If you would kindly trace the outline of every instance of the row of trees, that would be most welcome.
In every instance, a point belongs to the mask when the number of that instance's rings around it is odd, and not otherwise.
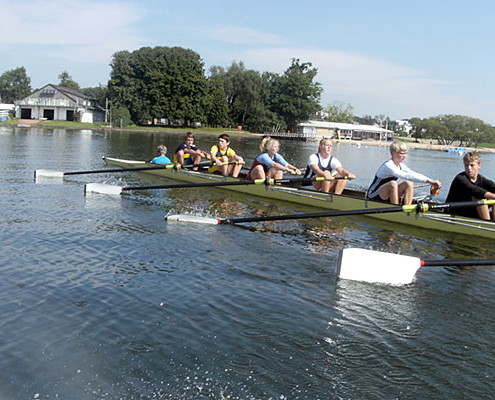
[[[480,143],[495,142],[495,128],[479,119],[460,115],[441,115],[436,117],[422,119],[418,118],[413,118],[409,121],[412,126],[412,136],[418,139],[436,139],[441,144],[450,145],[455,142],[459,142],[459,146],[476,146]]]
[[[435,140],[440,144],[451,145],[455,142],[462,146],[478,146],[479,143],[486,143],[495,142],[495,128],[479,119],[460,115],[454,115],[448,114],[422,119],[415,117],[410,119],[409,122],[412,128],[410,134],[413,138]],[[324,109],[322,115],[322,119],[335,122],[352,123],[357,123],[371,125],[375,125],[390,129],[401,135],[406,135],[402,127],[398,126],[388,117],[383,115],[358,117],[354,115],[352,105],[338,102]]]
[[[228,67],[212,66],[206,75],[201,57],[193,50],[176,47],[146,47],[132,52],[122,51],[115,53],[112,58],[109,84],[90,88],[81,88],[65,70],[59,76],[59,85],[77,90],[105,105],[109,102],[114,119],[143,124],[166,119],[170,123],[176,122],[186,124],[197,122],[210,126],[242,126],[252,131],[293,130],[300,121],[314,118],[319,114],[321,119],[337,122],[369,124],[394,129],[394,123],[385,115],[357,117],[351,104],[335,103],[324,109],[320,106],[321,85],[315,81],[317,70],[311,63],[293,59],[291,64],[282,75],[269,72],[260,72],[246,68],[242,62],[234,62]],[[450,146],[455,140],[468,147],[482,142],[495,142],[494,128],[478,119],[457,115],[443,115],[424,119],[411,118],[412,136],[418,139],[434,139]],[[3,102],[11,103],[32,93],[30,81],[23,66],[0,74],[0,96]]]
[[[301,63],[299,59],[293,59],[291,65],[283,75],[246,69],[242,62],[233,62],[229,68],[213,66],[206,77],[201,57],[196,52],[178,47],[146,47],[132,52],[122,51],[114,54],[111,65],[111,76],[108,86],[108,92],[112,105],[118,109],[128,109],[131,118],[135,123],[143,124],[156,118],[166,118],[170,120],[180,120],[189,123],[195,121],[211,126],[241,125],[255,131],[264,131],[276,126],[281,129],[293,129],[300,122],[313,116],[320,108],[321,85],[313,81],[318,71],[309,63]]]

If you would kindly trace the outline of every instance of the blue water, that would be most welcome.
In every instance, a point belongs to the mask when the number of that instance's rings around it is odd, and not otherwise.
[[[495,258],[494,242],[484,239],[432,232],[396,231],[393,225],[378,225],[366,217],[271,222],[243,227],[165,223],[164,216],[169,212],[189,212],[226,217],[290,213],[296,209],[288,203],[270,204],[261,199],[230,194],[217,188],[137,192],[121,197],[83,194],[84,183],[97,182],[127,185],[156,184],[156,179],[132,173],[71,176],[59,182],[34,183],[33,170],[45,168],[67,171],[103,168],[102,155],[149,160],[157,144],[164,143],[172,150],[182,135],[0,128],[0,369],[0,399],[347,399],[492,398],[495,391],[494,377],[495,305],[495,267],[433,267],[420,270],[413,286],[393,287],[334,280],[339,248],[353,246],[430,258]],[[387,149],[337,145],[333,152],[358,178],[352,185],[367,187],[377,166],[387,158]],[[442,180],[445,186],[462,167],[461,158],[453,154],[411,150],[406,161],[412,167]],[[282,142],[282,154],[300,167],[315,148],[315,143]],[[250,160],[257,154],[258,138],[235,139],[232,146]],[[483,173],[494,178],[495,157],[483,154]],[[209,149],[215,137],[198,136],[198,146]]]

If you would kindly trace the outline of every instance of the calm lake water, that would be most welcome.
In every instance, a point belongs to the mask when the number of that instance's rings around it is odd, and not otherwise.
[[[293,204],[270,204],[261,199],[233,195],[219,189],[197,189],[137,192],[121,197],[83,194],[84,183],[97,182],[125,185],[157,184],[157,179],[131,173],[72,176],[59,183],[35,184],[32,171],[38,169],[69,171],[103,168],[102,156],[150,160],[157,144],[164,143],[173,151],[183,135],[87,131],[0,128],[0,312],[0,399],[410,399],[493,398],[495,391],[495,266],[432,268],[421,269],[413,286],[394,287],[335,280],[335,269],[339,248],[353,246],[431,258],[495,258],[493,241],[435,232],[396,232],[393,224],[377,226],[373,220],[365,217],[317,220],[282,221],[248,226],[168,224],[163,220],[167,212],[195,211],[204,215],[247,216],[294,212]],[[379,165],[389,157],[387,148],[335,145],[334,154],[359,178],[349,186],[367,187]],[[445,198],[452,177],[462,169],[462,159],[454,154],[410,150],[406,164],[444,182],[441,198]],[[281,152],[291,162],[302,167],[317,145],[313,143],[283,142]],[[258,152],[257,138],[234,138],[232,146],[250,161]],[[495,155],[483,155],[483,174],[495,178]],[[197,145],[208,150],[216,137],[200,136]]]

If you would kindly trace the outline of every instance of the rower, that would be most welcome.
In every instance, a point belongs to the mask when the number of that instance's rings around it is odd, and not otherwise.
[[[230,136],[227,134],[221,134],[218,138],[218,143],[212,146],[210,153],[212,162],[212,166],[209,169],[210,174],[219,171],[224,176],[229,176],[238,177],[240,171],[244,162],[243,158],[237,155],[235,151],[230,146]]]
[[[458,174],[454,179],[452,183],[447,197],[446,202],[452,202],[484,200],[490,200],[495,199],[495,183],[479,174],[481,167],[481,156],[476,152],[467,152],[463,158],[464,166],[464,171]],[[474,218],[479,218],[487,220],[495,220],[495,207],[493,206],[490,214],[489,205],[482,205],[475,208],[462,208],[454,211],[453,213],[459,215]]]
[[[316,190],[327,193],[332,192],[336,194],[342,194],[347,182],[345,179],[331,180],[332,177],[345,177],[349,179],[355,179],[355,175],[344,169],[338,159],[331,155],[333,145],[331,139],[325,138],[320,141],[318,153],[310,155],[308,160],[307,167],[305,174],[305,178],[310,178],[313,176],[324,177],[328,180],[322,181],[313,181],[312,183]]]
[[[166,156],[167,152],[167,147],[164,145],[158,145],[157,150],[158,156],[154,158],[150,161],[150,163],[157,164],[170,164],[171,160]]]
[[[187,132],[184,138],[184,142],[180,145],[179,145],[174,154],[174,161],[182,165],[186,165],[199,164],[203,157],[209,158],[210,157],[208,153],[202,150],[198,149],[194,143],[194,134],[191,132]],[[199,168],[194,166],[193,170],[197,170]]]
[[[278,153],[280,145],[278,141],[269,137],[265,137],[260,144],[260,149],[262,153],[256,157],[247,175],[247,179],[255,180],[269,178],[282,179],[284,172],[291,172],[300,175],[301,171],[296,167],[290,164]]]
[[[404,164],[407,153],[407,147],[404,142],[394,141],[390,146],[391,159],[382,164],[378,170],[373,181],[368,190],[367,195],[367,199],[375,201],[386,201],[393,204],[399,204],[402,197],[402,204],[407,205],[412,204],[414,192],[414,186],[413,182],[429,183],[432,187],[433,191],[437,191],[442,185],[440,181],[429,178],[412,170]],[[400,184],[396,183],[398,179],[404,179]]]

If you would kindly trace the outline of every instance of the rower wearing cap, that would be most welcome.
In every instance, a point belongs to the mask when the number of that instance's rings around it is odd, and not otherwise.
[[[150,162],[154,164],[170,164],[171,160],[166,156],[167,152],[167,147],[164,145],[158,145],[157,150],[158,156],[152,159]]]

